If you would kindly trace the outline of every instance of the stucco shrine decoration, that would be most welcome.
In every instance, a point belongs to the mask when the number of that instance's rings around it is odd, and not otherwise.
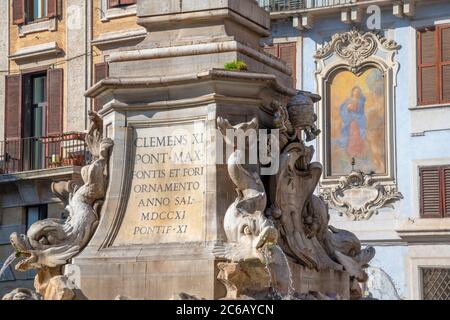
[[[385,207],[389,207],[393,208],[393,203],[404,198],[394,185],[383,185],[375,180],[371,175],[367,175],[360,171],[353,171],[347,176],[341,177],[339,181],[339,185],[330,189],[322,190],[321,197],[334,209],[338,211],[341,215],[345,214],[351,219],[356,221],[367,220],[376,213],[377,215],[379,209]]]
[[[356,72],[366,59],[374,54],[378,48],[382,48],[388,51],[398,50],[401,47],[393,40],[389,40],[376,33],[368,32],[364,33],[356,29],[354,29],[347,32],[334,34],[330,42],[326,43],[323,47],[318,49],[315,55],[315,59],[325,59],[334,52],[340,57],[346,61],[347,61],[353,72]]]
[[[324,43],[322,47],[318,49],[314,55],[317,67],[316,76],[319,94],[323,96],[323,101],[318,103],[318,121],[324,133],[324,139],[319,139],[318,144],[322,151],[319,156],[319,161],[324,162],[325,172],[320,185],[320,193],[329,206],[352,220],[368,220],[382,208],[391,207],[397,201],[403,198],[395,182],[395,131],[393,127],[395,120],[395,90],[397,83],[397,73],[399,69],[399,65],[395,57],[401,47],[394,41],[374,32],[354,29],[345,32],[334,34],[330,41]],[[333,100],[330,90],[334,76],[340,72],[349,71],[359,76],[371,68],[379,69],[384,81],[384,89],[383,93],[386,113],[384,117],[385,125],[384,136],[366,143],[383,143],[386,156],[385,172],[368,175],[367,172],[376,171],[372,169],[353,168],[343,173],[335,174],[331,171],[332,158],[331,137],[332,129],[329,125]],[[367,116],[369,109],[365,108],[364,115],[369,122],[372,118]],[[353,90],[350,83],[348,90]]]

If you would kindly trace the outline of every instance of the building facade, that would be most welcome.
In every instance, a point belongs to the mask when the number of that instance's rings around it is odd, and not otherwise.
[[[0,23],[0,261],[5,261],[12,251],[8,236],[13,232],[24,233],[32,223],[42,218],[65,218],[65,199],[56,197],[51,191],[53,182],[79,180],[81,167],[90,158],[85,148],[83,133],[88,122],[88,111],[98,109],[98,104],[84,96],[85,91],[95,82],[107,76],[108,52],[124,46],[134,45],[143,39],[144,33],[142,28],[136,24],[136,0],[72,0],[68,1],[54,0],[9,0],[0,2],[0,10],[4,13]],[[15,272],[11,265],[0,280],[0,296],[18,287],[33,287],[34,272]]]
[[[450,31],[450,3],[446,1],[386,1],[382,0],[368,1],[335,0],[331,1],[259,1],[272,13],[272,36],[265,40],[266,48],[277,53],[289,45],[298,49],[288,54],[296,59],[296,88],[319,93],[323,99],[317,106],[318,124],[323,133],[315,145],[317,159],[325,165],[319,192],[327,199],[330,206],[332,224],[336,227],[353,231],[364,243],[376,246],[377,254],[369,270],[368,293],[377,298],[394,299],[448,299],[450,295],[450,163]]]
[[[450,117],[450,5],[449,1],[333,0],[257,0],[272,14],[272,35],[261,42],[264,49],[287,63],[294,73],[293,81],[298,89],[319,93],[324,99],[317,105],[318,125],[323,135],[314,143],[317,158],[325,167],[319,193],[330,202],[332,223],[335,227],[353,231],[364,243],[376,246],[377,254],[369,271],[371,278],[366,292],[377,298],[404,299],[442,299],[450,296]],[[145,36],[145,29],[136,24],[136,0],[7,0],[0,3],[5,19],[0,19],[0,261],[4,261],[12,252],[8,236],[13,232],[24,232],[37,219],[65,217],[65,199],[56,197],[51,191],[52,182],[80,180],[80,169],[89,159],[83,140],[89,110],[98,110],[100,104],[84,97],[84,92],[98,81],[108,76],[108,61],[110,52],[138,44]],[[18,287],[31,287],[34,274],[16,272],[10,267],[0,280],[0,296]]]

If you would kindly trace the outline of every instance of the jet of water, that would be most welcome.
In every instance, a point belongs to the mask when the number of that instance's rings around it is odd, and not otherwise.
[[[16,258],[16,253],[14,252],[7,258],[2,267],[0,270],[0,279],[9,266],[15,261],[17,257]]]
[[[265,271],[267,272],[268,276],[269,300],[270,299],[272,299],[277,300],[281,298],[281,294],[278,291],[274,283],[270,266],[270,258],[271,256],[270,251],[271,249],[267,246],[265,246],[262,251],[262,254],[264,258],[265,262]]]
[[[293,298],[295,293],[295,289],[293,283],[293,278],[291,269],[289,264],[288,259],[286,255],[281,248],[278,247],[285,262],[288,273],[289,281],[288,293],[286,297],[284,297],[285,300],[289,300]]]
[[[268,287],[271,292],[269,295],[270,298],[277,299],[289,300],[294,299],[295,291],[293,280],[292,272],[287,257],[281,248],[277,245],[270,248],[266,245],[262,251],[265,262],[265,271],[267,272],[269,279]],[[283,257],[285,267],[289,278],[289,282],[288,291],[286,295],[282,295],[277,289],[273,279],[270,264],[271,251],[275,252]]]

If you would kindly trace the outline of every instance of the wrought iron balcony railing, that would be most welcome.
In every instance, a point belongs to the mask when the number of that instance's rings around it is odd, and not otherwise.
[[[3,141],[0,141],[0,174],[8,174],[20,172],[54,168],[69,166],[82,166],[86,164],[87,153],[84,138],[84,133],[74,132],[70,132],[59,135],[55,135],[43,137],[34,137]]]
[[[260,6],[268,11],[273,12],[310,9],[319,8],[330,7],[340,5],[366,1],[364,0],[258,0]]]

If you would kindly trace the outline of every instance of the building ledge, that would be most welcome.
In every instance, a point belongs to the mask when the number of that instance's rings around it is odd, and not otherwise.
[[[450,104],[441,104],[439,105],[434,105],[412,107],[410,109],[409,107],[411,119],[411,136],[423,136],[427,132],[431,131],[435,131],[450,130]]]
[[[61,167],[45,169],[29,171],[26,171],[8,174],[0,174],[0,184],[10,183],[12,182],[51,178],[57,180],[62,179],[68,177],[81,177],[81,167],[77,166],[64,166],[66,167]]]
[[[410,219],[400,224],[396,231],[402,240],[411,243],[450,242],[450,218],[438,218],[434,219],[430,218],[431,219]]]
[[[63,52],[56,42],[52,42],[48,43],[22,48],[18,50],[13,54],[9,56],[9,58],[19,64],[27,61],[34,60],[40,60],[48,58],[56,57]]]
[[[137,11],[137,5],[130,5],[123,7],[112,8],[108,8],[108,3],[104,0],[102,0],[102,8],[101,21],[104,22],[110,21],[112,19],[121,18],[123,17],[136,15]]]
[[[108,46],[115,45],[122,45],[128,42],[135,41],[143,40],[148,32],[143,28],[134,30],[122,32],[110,32],[101,34],[98,38],[92,40],[91,44],[97,47],[102,50],[104,48]]]
[[[57,19],[55,18],[47,18],[47,19],[40,21],[30,23],[26,24],[20,25],[18,29],[19,31],[19,37],[24,37],[28,34],[45,31],[56,31],[57,29]]]

